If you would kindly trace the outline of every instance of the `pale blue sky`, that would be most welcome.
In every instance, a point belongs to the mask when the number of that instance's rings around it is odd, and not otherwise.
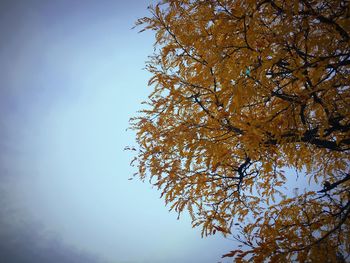
[[[111,1],[9,0],[0,2],[0,159],[0,184],[1,204],[0,223],[4,226],[0,232],[0,262],[10,255],[18,262],[40,262],[52,256],[51,262],[97,262],[101,261],[138,263],[190,263],[194,262],[213,263],[220,261],[220,256],[234,248],[234,242],[217,236],[201,239],[199,229],[192,229],[187,215],[176,221],[177,215],[168,211],[155,188],[135,180],[126,180],[136,171],[128,165],[132,157],[130,153],[123,151],[124,146],[134,144],[134,133],[126,130],[129,120],[141,107],[140,102],[144,100],[151,91],[147,84],[150,75],[143,68],[148,55],[152,53],[153,35],[147,32],[140,34],[130,29],[137,18],[148,15],[147,6],[151,1]],[[13,250],[25,256],[16,258],[11,252]]]

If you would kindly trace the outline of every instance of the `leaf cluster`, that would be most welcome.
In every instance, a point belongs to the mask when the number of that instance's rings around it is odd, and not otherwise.
[[[333,0],[325,1],[311,0],[289,1],[212,0],[206,1],[168,0],[150,8],[151,16],[139,19],[137,25],[156,32],[155,51],[146,64],[153,76],[148,83],[153,89],[145,109],[130,122],[137,135],[138,151],[134,163],[138,168],[138,176],[142,179],[148,178],[162,192],[162,196],[171,209],[179,213],[187,210],[192,218],[193,226],[201,226],[203,235],[221,233],[231,235],[242,244],[242,250],[235,250],[225,255],[240,260],[283,262],[296,259],[300,262],[318,261],[326,257],[333,263],[350,254],[350,186],[349,161],[350,139],[350,99],[349,76],[350,55],[349,42],[349,5],[347,1]],[[286,166],[299,171],[318,187],[318,192],[311,189],[293,197],[285,195],[283,188],[292,175],[284,172]]]

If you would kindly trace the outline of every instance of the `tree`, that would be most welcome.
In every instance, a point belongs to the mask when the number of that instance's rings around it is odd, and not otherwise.
[[[202,227],[202,236],[220,232],[226,236],[231,235],[241,243],[239,248],[228,253],[223,257],[232,257],[238,262],[286,262],[294,260],[301,262],[318,262],[327,259],[331,262],[344,262],[350,254],[350,176],[349,161],[350,139],[350,95],[349,2],[340,0],[301,0],[297,1],[267,0],[209,0],[205,1],[177,0],[166,0],[150,8],[151,16],[138,19],[137,24],[145,30],[155,30],[155,52],[147,63],[147,68],[152,74],[149,84],[154,89],[139,116],[131,119],[131,126],[137,133],[137,153],[134,161],[141,179],[147,178],[162,191],[161,195],[174,211],[180,213],[187,210],[191,216],[193,225]],[[285,188],[294,174],[285,172],[286,168],[293,169],[310,181],[303,193],[287,194]]]

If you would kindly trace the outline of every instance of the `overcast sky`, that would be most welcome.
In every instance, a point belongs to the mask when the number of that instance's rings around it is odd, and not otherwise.
[[[234,248],[234,242],[217,236],[201,239],[199,229],[192,229],[189,218],[185,215],[178,221],[176,213],[169,213],[156,189],[152,189],[149,184],[127,179],[136,171],[128,165],[133,156],[123,150],[125,146],[134,144],[134,133],[126,130],[128,121],[141,107],[140,102],[145,100],[150,91],[146,84],[151,75],[142,69],[147,56],[152,53],[153,35],[147,32],[140,34],[131,28],[137,18],[148,15],[147,7],[151,1],[132,0],[125,1],[49,0],[1,0],[0,5],[0,210],[0,262],[23,263],[57,262],[174,263],[214,263],[220,261],[221,255]]]

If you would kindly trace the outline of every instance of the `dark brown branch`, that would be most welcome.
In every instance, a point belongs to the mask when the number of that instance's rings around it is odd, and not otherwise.
[[[347,32],[337,23],[333,20],[322,15],[317,13],[312,7],[310,3],[306,0],[302,0],[302,1],[309,10],[313,16],[314,15],[320,22],[331,25],[335,28],[345,41],[349,41],[349,36]]]
[[[324,189],[323,189],[317,192],[321,193],[325,193],[335,188],[339,185],[349,180],[350,180],[350,174],[347,174],[344,178],[334,183],[330,184],[329,183],[324,185]]]

